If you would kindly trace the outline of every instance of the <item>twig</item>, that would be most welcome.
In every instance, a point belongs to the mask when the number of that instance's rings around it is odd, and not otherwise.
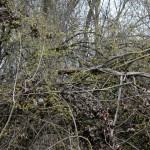
[[[146,129],[146,127],[142,129],[137,132],[133,135],[123,142],[119,143],[122,145],[126,143],[136,135],[140,133],[141,132]]]
[[[133,112],[127,119],[117,126],[114,128],[118,128],[119,127],[128,121],[135,112],[133,110]]]
[[[136,150],[140,150],[139,149],[129,142],[125,142],[128,144]],[[124,140],[119,138],[115,138],[119,140],[120,140],[124,142]]]

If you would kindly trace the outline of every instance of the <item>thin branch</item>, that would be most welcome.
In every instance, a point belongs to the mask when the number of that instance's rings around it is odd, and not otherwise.
[[[122,90],[123,78],[123,76],[120,76],[120,87],[118,92],[118,96],[117,107],[114,120],[113,125],[114,127],[117,121],[118,114],[120,105],[121,94]]]
[[[13,89],[13,98],[12,96],[13,105],[11,110],[7,121],[5,125],[0,134],[0,138],[1,138],[10,121],[15,107],[16,102],[15,98],[16,84],[17,86],[18,75],[20,66],[21,58],[22,48],[21,35],[19,31],[20,45],[20,49],[19,58],[17,70],[16,74],[15,81]]]
[[[135,136],[146,129],[146,127],[142,129],[137,132],[130,137],[126,140],[125,141],[120,143],[122,145],[126,143]]]
[[[149,48],[147,49],[146,49],[142,51],[136,52],[138,51],[134,52],[129,52],[116,56],[114,56],[105,62],[104,61],[104,65],[105,65],[110,62],[116,59],[120,58],[124,58],[131,55],[136,54],[146,54],[146,53],[150,52],[150,48]]]
[[[128,144],[136,150],[140,150],[138,148],[129,142],[125,142]],[[119,140],[120,140],[124,142],[124,140],[119,138],[115,138]]]
[[[120,78],[120,87],[118,92],[118,96],[117,105],[115,116],[114,115],[113,128],[116,124],[117,120],[120,106],[121,95],[122,91],[123,77],[123,75],[121,75]],[[111,131],[110,136],[113,141],[114,135],[114,127]],[[113,148],[114,146],[114,141],[113,143]]]
[[[61,99],[63,99],[63,100],[66,104],[69,109],[70,113],[71,116],[74,124],[75,130],[75,134],[77,138],[77,144],[78,150],[81,150],[80,146],[79,142],[80,144],[79,140],[79,136],[77,127],[76,120],[73,114],[73,112],[70,106],[67,102],[62,96]]]
[[[99,89],[86,90],[72,91],[53,91],[38,93],[31,93],[25,94],[27,93],[23,94],[21,95],[29,95],[27,96],[32,95],[42,95],[54,93],[63,93],[67,94],[80,93],[92,92],[101,91],[106,91],[111,89],[121,87],[119,86],[124,86],[132,84],[132,82],[128,82],[126,83],[125,83],[121,85],[119,84],[120,85],[115,85],[110,87]]]
[[[145,58],[150,56],[150,54],[148,54],[143,56],[142,56],[129,61],[128,61],[121,65],[116,68],[119,68],[123,66],[129,65],[133,63],[138,60]]]
[[[70,136],[65,138],[64,138],[60,140],[54,144],[52,145],[48,148],[45,150],[51,150],[53,147],[62,142],[65,140],[69,139],[70,138],[78,138],[75,136]],[[86,138],[82,136],[78,136],[78,137],[83,139],[87,141],[90,147],[90,149],[88,150],[92,150],[92,146],[89,140]]]

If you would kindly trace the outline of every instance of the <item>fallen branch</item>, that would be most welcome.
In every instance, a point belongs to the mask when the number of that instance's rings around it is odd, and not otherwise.
[[[150,74],[145,72],[120,72],[116,70],[114,70],[110,68],[99,68],[99,70],[96,66],[96,68],[93,67],[87,70],[81,69],[70,69],[62,70],[58,70],[58,75],[66,74],[70,74],[82,72],[95,72],[93,71],[97,72],[101,72],[113,75],[120,76],[140,76],[148,78],[150,78]]]

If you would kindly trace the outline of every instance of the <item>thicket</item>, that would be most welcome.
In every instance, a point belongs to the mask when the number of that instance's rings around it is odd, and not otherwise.
[[[117,17],[115,21],[105,20],[108,23],[100,25],[94,18],[96,16],[96,6],[91,1],[90,12],[95,11],[91,16],[94,25],[89,26],[88,17],[83,31],[80,27],[79,19],[71,15],[67,25],[67,30],[64,26],[66,20],[62,22],[57,11],[57,15],[48,14],[48,8],[44,6],[44,12],[37,10],[32,11],[32,6],[29,15],[25,10],[27,3],[22,1],[8,1],[0,0],[0,77],[0,149],[21,150],[56,150],[93,150],[133,150],[148,150],[150,146],[150,128],[149,124],[150,92],[150,45],[149,32],[146,32],[147,35],[135,35],[138,23],[130,24],[130,28],[124,31],[122,26]],[[120,9],[117,16],[122,13]],[[124,1],[125,4],[130,1]],[[103,32],[99,29],[103,28]],[[124,4],[121,8],[124,9]]]

